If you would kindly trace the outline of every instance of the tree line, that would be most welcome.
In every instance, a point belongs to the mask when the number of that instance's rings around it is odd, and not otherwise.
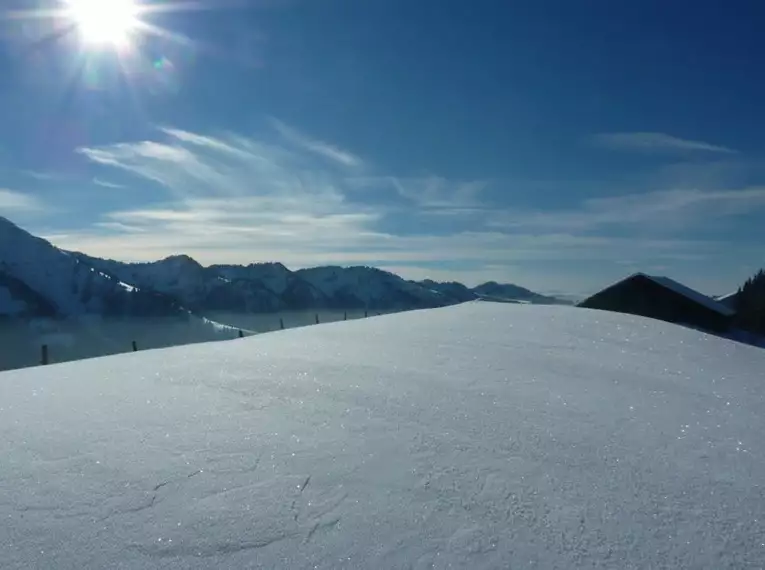
[[[761,334],[765,334],[765,270],[761,270],[756,274],[750,278],[739,288],[735,298],[736,318],[736,325],[741,328],[750,332]]]

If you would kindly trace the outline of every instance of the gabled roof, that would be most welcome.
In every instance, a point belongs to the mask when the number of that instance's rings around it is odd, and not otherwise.
[[[738,297],[739,291],[735,291],[737,292],[730,293],[726,295],[720,296],[715,298],[716,301],[732,309],[735,309]]]
[[[625,279],[625,281],[639,276],[646,278],[691,300],[713,311],[725,316],[733,316],[735,311],[721,302],[716,301],[710,297],[705,295],[682,284],[667,277],[661,276],[653,276],[642,273],[636,273]]]

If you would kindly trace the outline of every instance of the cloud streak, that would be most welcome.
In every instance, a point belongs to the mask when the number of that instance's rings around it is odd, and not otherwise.
[[[215,137],[174,129],[163,128],[159,131],[164,140],[149,140],[92,148],[81,148],[77,151],[94,163],[127,172],[136,177],[156,183],[169,190],[174,199],[183,200],[215,196],[242,197],[251,195],[290,196],[328,192],[339,197],[329,178],[329,173],[324,173],[321,169],[309,168],[303,156],[282,147],[228,133]]]
[[[8,189],[0,188],[0,216],[4,213],[30,213],[41,212],[46,209],[43,202],[37,198],[28,194]]]
[[[484,180],[456,181],[432,175],[421,177],[373,176],[353,177],[348,180],[349,185],[352,189],[370,194],[381,192],[386,195],[391,192],[406,204],[423,210],[423,213],[441,215],[460,215],[484,208],[483,193],[491,182]]]
[[[647,153],[676,154],[697,153],[737,154],[736,150],[727,147],[716,145],[701,141],[689,140],[658,132],[619,132],[615,133],[604,133],[595,135],[592,139],[594,143],[600,146],[614,150],[633,151]]]
[[[734,190],[704,191],[683,189],[640,193],[619,196],[588,199],[576,207],[564,210],[533,210],[502,212],[493,215],[489,225],[493,227],[534,229],[544,231],[598,232],[616,228],[638,227],[660,233],[686,229],[690,226],[707,224],[712,220],[721,221],[765,208],[765,186]]]
[[[364,162],[361,158],[346,150],[340,148],[330,143],[316,139],[314,139],[276,119],[272,119],[271,122],[275,130],[286,140],[295,145],[311,152],[333,163],[346,167],[356,168],[364,166]]]
[[[43,172],[32,170],[25,170],[20,173],[29,177],[39,181],[50,182],[58,181],[64,178],[62,175],[54,173]]]
[[[104,180],[98,178],[94,178],[92,182],[96,185],[104,188],[113,189],[124,189],[127,187],[120,184],[114,183]]]

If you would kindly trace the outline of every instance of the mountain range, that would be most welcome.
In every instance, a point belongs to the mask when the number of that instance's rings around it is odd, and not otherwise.
[[[82,253],[62,250],[0,217],[0,315],[31,317],[74,317],[90,315],[137,317],[228,312],[254,313],[322,309],[363,309],[382,311],[437,307],[483,298],[507,301],[553,304],[563,302],[516,285],[491,282],[472,288],[456,282],[408,281],[392,273],[371,267],[349,267],[327,266],[292,271],[280,263],[261,263],[246,265],[214,265],[205,267],[187,255],[176,255],[155,262],[129,263],[93,257]]]
[[[124,347],[127,338],[154,336],[153,345],[177,344],[180,330],[184,341],[230,338],[240,333],[235,326],[226,326],[226,315],[234,315],[329,310],[347,310],[383,312],[438,307],[479,299],[550,304],[564,302],[512,284],[486,283],[472,289],[458,282],[410,281],[378,268],[325,266],[292,271],[280,263],[203,266],[189,256],[175,255],[155,262],[131,263],[93,257],[82,253],[63,250],[0,217],[0,324],[14,326],[13,343],[21,351],[19,326],[35,329],[35,343],[39,343],[41,335],[60,337],[62,329],[69,331],[63,336],[80,340],[85,326],[88,338],[111,338]],[[7,341],[0,351],[9,351]]]

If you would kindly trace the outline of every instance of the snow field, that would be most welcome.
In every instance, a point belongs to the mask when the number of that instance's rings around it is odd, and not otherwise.
[[[4,568],[756,568],[765,560],[762,483],[765,467],[763,448],[765,351],[657,321],[582,309],[469,302],[460,306],[296,329],[234,341],[149,351],[0,374],[0,559]]]

